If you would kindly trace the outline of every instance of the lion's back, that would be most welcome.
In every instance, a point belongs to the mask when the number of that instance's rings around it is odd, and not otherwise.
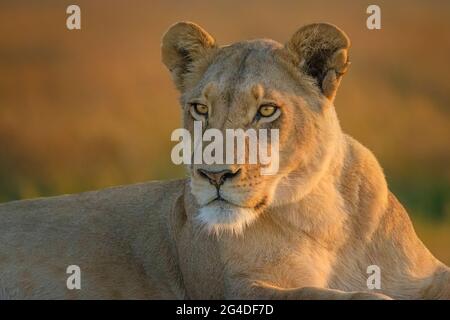
[[[14,218],[13,214],[27,215],[29,219],[33,215],[39,214],[50,215],[73,213],[79,213],[88,208],[92,208],[98,210],[106,210],[115,211],[119,208],[128,211],[133,209],[142,210],[165,204],[163,199],[167,199],[172,193],[177,193],[183,188],[184,180],[173,180],[171,181],[153,181],[128,185],[118,186],[92,191],[74,194],[56,196],[7,202],[0,204],[0,219]]]

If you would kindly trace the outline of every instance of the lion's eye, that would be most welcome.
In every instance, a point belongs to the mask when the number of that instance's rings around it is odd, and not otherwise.
[[[273,115],[274,115],[278,108],[276,106],[270,105],[263,105],[259,108],[258,113],[263,117],[269,117]]]
[[[195,112],[200,115],[206,116],[208,113],[208,106],[202,104],[196,103],[192,103],[194,104],[191,104]]]

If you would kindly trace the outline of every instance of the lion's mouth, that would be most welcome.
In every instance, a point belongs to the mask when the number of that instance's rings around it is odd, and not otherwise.
[[[237,204],[225,198],[219,193],[218,193],[216,197],[208,202],[203,206],[208,206],[213,204],[217,204],[227,206],[232,206],[240,208],[251,209],[253,209],[257,211],[263,210],[267,205],[267,197],[263,197],[256,205],[252,206],[247,206],[239,204]]]
[[[219,194],[214,198],[209,201],[204,205],[207,206],[213,203],[221,203],[233,205],[239,207],[243,207],[230,201],[224,198]]]
[[[236,206],[241,207],[240,205],[236,204],[231,201],[227,199],[221,194],[220,189],[221,188],[216,187],[216,197],[211,199],[211,200],[206,203],[205,206],[209,205],[213,203],[225,203]]]

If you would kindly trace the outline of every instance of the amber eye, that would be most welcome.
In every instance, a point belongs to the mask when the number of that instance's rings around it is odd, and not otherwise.
[[[196,113],[200,115],[207,115],[208,113],[208,106],[201,104],[197,103],[193,103],[192,105]]]
[[[258,113],[263,117],[269,117],[273,115],[274,115],[278,108],[276,106],[270,105],[263,105],[259,108]]]

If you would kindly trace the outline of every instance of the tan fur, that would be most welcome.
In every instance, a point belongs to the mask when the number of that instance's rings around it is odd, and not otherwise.
[[[315,24],[301,28],[285,46],[269,40],[248,41],[222,47],[205,31],[193,23],[179,23],[170,28],[163,39],[163,59],[181,93],[184,126],[192,131],[193,123],[188,104],[194,98],[211,107],[206,126],[223,130],[230,128],[280,128],[280,172],[274,176],[260,176],[259,165],[195,165],[188,167],[191,179],[165,182],[153,182],[67,196],[12,202],[0,205],[0,298],[192,298],[347,299],[450,299],[450,269],[434,258],[417,237],[406,212],[389,191],[381,168],[370,151],[341,131],[333,104],[335,93],[348,66],[349,40],[342,31],[328,24]],[[207,202],[212,186],[196,172],[198,168],[218,169],[239,167],[241,174],[223,185],[224,196],[230,201],[226,208],[231,215],[248,213],[255,215],[244,223],[240,220],[231,220],[213,228],[205,228],[206,221],[199,219],[200,208],[209,206]],[[263,101],[275,101],[282,109],[281,117],[270,123],[253,123],[252,118]],[[66,267],[73,264],[79,265],[82,272],[82,290],[66,289]],[[377,264],[381,270],[381,290],[368,290],[366,267]]]

